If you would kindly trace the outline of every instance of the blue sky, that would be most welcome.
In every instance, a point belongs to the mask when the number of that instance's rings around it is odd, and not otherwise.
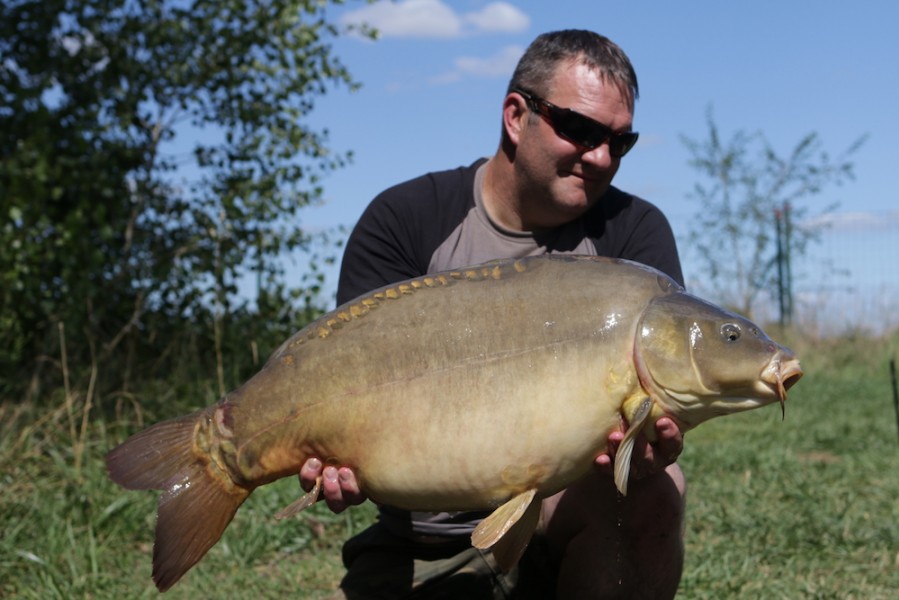
[[[786,154],[806,134],[817,131],[830,155],[837,155],[863,134],[871,136],[855,157],[857,179],[844,186],[827,189],[815,202],[841,204],[831,219],[835,232],[850,222],[855,233],[866,228],[899,236],[899,37],[895,32],[899,2],[778,1],[730,2],[489,1],[485,0],[383,0],[371,6],[358,1],[330,10],[331,18],[343,24],[365,20],[382,30],[379,42],[344,36],[334,43],[334,51],[363,86],[357,93],[335,90],[319,100],[309,123],[328,129],[333,150],[353,150],[354,162],[324,179],[326,204],[303,211],[301,226],[312,229],[354,224],[369,201],[384,188],[429,171],[456,167],[493,153],[498,143],[500,107],[511,70],[528,43],[541,32],[564,28],[589,28],[612,38],[629,54],[637,70],[641,91],[635,114],[635,127],[642,135],[637,146],[624,160],[614,184],[656,203],[669,216],[677,236],[684,236],[696,205],[687,199],[699,175],[689,167],[680,136],[704,139],[706,111],[711,105],[716,122],[725,138],[737,130],[762,131],[778,151]],[[685,259],[688,279],[701,277]]]

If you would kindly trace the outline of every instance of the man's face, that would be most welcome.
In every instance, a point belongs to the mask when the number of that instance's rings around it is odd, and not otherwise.
[[[606,192],[620,164],[620,159],[610,155],[608,142],[589,150],[560,137],[546,120],[528,110],[522,117],[515,158],[515,169],[524,212],[532,227],[554,227],[578,217],[583,214]],[[595,72],[578,63],[570,63],[558,70],[551,90],[544,99],[557,106],[574,110],[607,126],[616,132],[631,131],[633,122],[633,109],[631,100],[614,85],[603,82]]]

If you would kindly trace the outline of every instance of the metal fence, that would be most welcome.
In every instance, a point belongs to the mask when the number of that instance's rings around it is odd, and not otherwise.
[[[793,325],[800,327],[811,336],[830,336],[857,332],[877,335],[899,329],[899,210],[862,213],[829,214],[821,224],[826,225],[819,242],[811,244],[804,256],[793,257],[792,264]],[[761,323],[777,322],[779,318],[778,298],[774,289],[754,307],[753,319]],[[705,289],[702,275],[690,262],[689,252],[684,252],[685,269],[691,279],[687,284],[692,288]]]

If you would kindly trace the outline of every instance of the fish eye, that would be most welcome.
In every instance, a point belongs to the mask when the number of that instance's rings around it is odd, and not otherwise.
[[[734,323],[727,323],[721,326],[721,334],[724,339],[729,342],[735,342],[739,340],[742,334],[740,326]]]

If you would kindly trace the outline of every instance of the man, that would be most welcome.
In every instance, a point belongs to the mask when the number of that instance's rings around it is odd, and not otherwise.
[[[632,128],[638,88],[635,73],[626,55],[613,42],[593,32],[568,30],[541,35],[531,44],[515,70],[503,103],[501,144],[495,154],[470,166],[427,175],[387,190],[376,198],[362,216],[348,242],[341,269],[337,303],[343,303],[376,288],[427,273],[502,258],[557,252],[612,256],[635,260],[655,267],[683,282],[672,231],[662,213],[648,203],[610,186],[622,158],[637,140]],[[342,598],[532,598],[673,597],[681,575],[685,481],[674,461],[682,449],[682,436],[670,418],[657,423],[658,440],[652,445],[641,439],[635,453],[628,496],[620,497],[614,488],[611,465],[622,432],[610,435],[610,452],[596,458],[596,470],[565,490],[543,501],[540,526],[517,570],[504,576],[490,554],[471,549],[468,537],[481,514],[412,514],[382,505],[379,521],[343,547],[348,572],[341,585]],[[333,511],[364,500],[350,468],[325,467],[313,458],[300,473],[304,488],[310,489],[316,477],[323,473],[323,496]]]

